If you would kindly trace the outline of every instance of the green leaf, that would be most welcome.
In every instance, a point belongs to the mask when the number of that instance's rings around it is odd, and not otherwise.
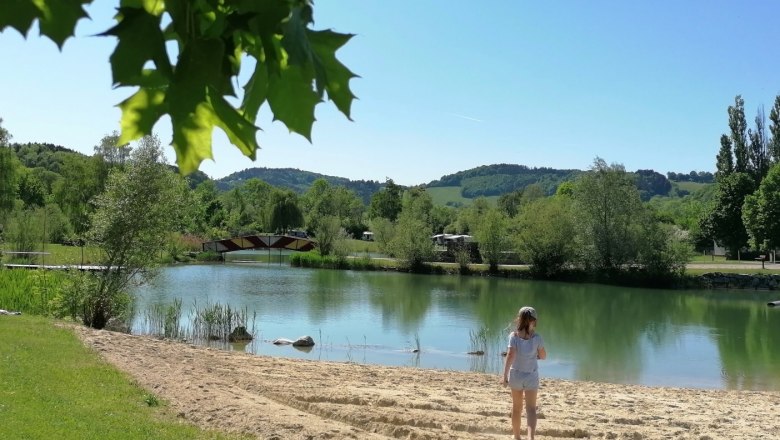
[[[119,39],[116,47],[110,58],[110,62],[112,67],[113,81],[115,85],[140,85],[139,80],[146,62],[152,60],[162,74],[170,76],[172,72],[167,56],[164,37],[160,28],[160,18],[150,14],[145,9],[133,8],[120,8],[118,17],[119,23],[99,36],[115,36]]]
[[[181,172],[186,175],[196,170],[204,159],[212,159],[212,134],[213,128],[217,121],[212,106],[207,102],[199,102],[193,110],[185,113],[178,109],[170,111],[173,129],[173,140],[172,144],[177,156],[177,163]]]
[[[322,31],[309,31],[307,31],[312,50],[314,54],[314,65],[317,88],[321,95],[323,89],[327,91],[328,97],[347,118],[351,120],[351,104],[356,97],[349,88],[349,80],[359,76],[352,72],[336,58],[336,51],[349,41],[354,35],[337,33],[328,30]]]
[[[197,84],[204,87],[199,94],[205,94],[205,86],[209,85],[221,91],[226,76],[222,69],[222,64],[225,48],[223,41],[215,38],[202,38],[190,40],[183,48],[176,66],[175,75],[175,81]]]
[[[258,129],[252,122],[246,119],[218,94],[213,91],[213,89],[209,89],[209,97],[216,116],[215,124],[225,132],[232,144],[236,146],[241,150],[243,154],[255,161],[256,155],[256,151],[259,147],[257,143],[256,136]]]
[[[91,3],[93,0],[3,0],[3,11],[0,15],[0,31],[8,26],[13,27],[26,36],[34,20],[38,18],[41,35],[47,36],[61,49],[66,39],[74,35],[75,26],[80,18],[89,18],[82,5]]]
[[[165,0],[120,0],[120,8],[128,7],[129,8],[134,8],[143,9],[150,14],[156,16],[160,16],[165,10]]]
[[[122,102],[118,106],[122,111],[122,117],[120,122],[121,130],[121,135],[117,143],[121,145],[140,138],[152,132],[153,127],[160,117],[167,112],[167,106],[165,102],[165,92],[160,89],[142,88],[129,98]]]
[[[289,18],[284,25],[284,29],[282,41],[282,45],[289,57],[288,64],[298,64],[305,65],[311,62],[312,56],[310,45],[306,33],[307,19],[310,18],[310,7],[307,18],[305,8],[308,6],[297,7],[292,10]]]
[[[309,70],[297,65],[288,65],[281,71],[280,75],[271,75],[269,79],[268,101],[274,116],[274,120],[280,120],[287,126],[290,131],[298,133],[307,138],[311,143],[311,130],[314,120],[314,108],[321,100],[317,93],[312,89],[313,77]]]
[[[187,174],[197,169],[202,160],[212,157],[212,132],[215,125],[219,122],[207,94],[209,87],[218,90],[222,80],[221,63],[225,48],[219,39],[195,39],[186,44],[179,58],[174,79],[169,88],[166,100],[169,106],[173,135],[173,146],[177,154],[177,162],[182,173]]]
[[[246,119],[251,121],[255,121],[260,108],[266,100],[268,91],[268,71],[264,65],[260,62],[256,63],[254,72],[244,87],[244,96],[240,109]]]
[[[74,32],[77,21],[82,18],[87,18],[89,17],[81,5],[91,3],[92,0],[35,0],[41,11],[39,18],[41,34],[48,37],[57,44],[60,49],[61,49],[66,39],[74,35]]]
[[[17,30],[24,36],[26,36],[34,20],[40,15],[40,11],[35,5],[32,0],[6,0],[2,13],[0,13],[0,32],[9,26]]]

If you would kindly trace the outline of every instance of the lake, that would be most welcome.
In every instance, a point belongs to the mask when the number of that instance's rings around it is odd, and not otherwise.
[[[194,307],[217,303],[247,310],[257,339],[246,345],[223,345],[230,349],[266,355],[309,359],[500,373],[510,326],[519,307],[532,304],[539,312],[538,331],[544,339],[549,359],[540,362],[541,377],[660,386],[731,389],[780,390],[780,309],[767,307],[766,302],[780,299],[780,292],[754,291],[661,290],[496,278],[291,268],[282,264],[228,263],[165,267],[154,283],[136,288],[138,314],[133,324],[133,333],[146,333],[143,315],[153,304],[168,305],[179,297],[183,302],[183,322],[188,320]],[[310,352],[269,343],[280,337],[293,339],[303,335],[311,335],[317,344]],[[475,349],[484,349],[484,356],[467,355]]]

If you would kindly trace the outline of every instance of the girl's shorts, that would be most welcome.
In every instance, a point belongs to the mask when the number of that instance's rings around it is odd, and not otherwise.
[[[538,390],[540,385],[538,371],[527,373],[512,369],[510,369],[509,380],[509,385],[512,390]]]

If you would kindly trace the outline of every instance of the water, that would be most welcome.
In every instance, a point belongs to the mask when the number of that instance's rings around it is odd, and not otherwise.
[[[171,304],[175,298],[182,298],[185,322],[194,304],[219,303],[236,308],[246,308],[250,316],[256,313],[254,324],[257,337],[251,344],[226,347],[266,355],[337,361],[498,373],[502,369],[509,324],[521,305],[533,305],[539,313],[538,331],[545,339],[549,359],[540,362],[540,374],[545,377],[658,386],[763,390],[780,390],[780,310],[767,307],[767,301],[780,299],[779,292],[733,291],[680,291],[637,289],[606,286],[474,277],[415,275],[386,272],[359,272],[294,268],[276,264],[227,264],[166,267],[154,284],[137,288],[139,314],[153,304]],[[269,343],[279,337],[294,339],[303,335],[311,335],[317,344],[310,352]],[[487,340],[485,356],[467,355],[475,348],[470,335],[486,328]],[[134,332],[143,333],[143,318],[134,321]],[[413,353],[419,342],[421,352]]]

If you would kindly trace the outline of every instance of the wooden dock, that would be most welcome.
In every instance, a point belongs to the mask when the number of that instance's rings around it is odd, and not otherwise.
[[[101,271],[106,269],[106,266],[90,265],[48,265],[26,264],[3,264],[2,266],[9,269],[33,269],[56,270],[68,270],[91,271]]]

